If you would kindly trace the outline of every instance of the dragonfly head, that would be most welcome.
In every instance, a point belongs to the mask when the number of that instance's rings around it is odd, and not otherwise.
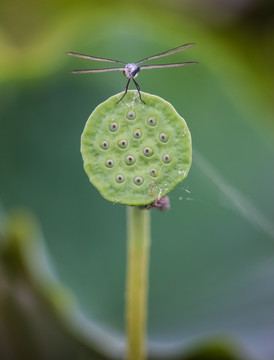
[[[124,70],[123,72],[125,76],[129,79],[131,79],[137,77],[138,74],[140,70],[140,67],[138,66],[134,63],[131,63],[126,65]]]

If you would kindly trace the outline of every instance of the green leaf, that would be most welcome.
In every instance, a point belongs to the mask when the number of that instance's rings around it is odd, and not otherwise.
[[[87,322],[84,315],[80,313],[74,296],[57,278],[54,273],[41,235],[41,231],[35,217],[25,209],[15,209],[2,218],[0,253],[1,264],[0,323],[2,335],[0,341],[0,356],[4,359],[46,359],[58,357],[69,359],[82,358],[96,360],[109,360],[115,358],[117,353],[121,353],[119,341],[105,333],[99,327]]]

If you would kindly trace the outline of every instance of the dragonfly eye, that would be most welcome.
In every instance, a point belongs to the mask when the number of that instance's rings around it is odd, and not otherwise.
[[[131,73],[134,78],[137,76],[140,70],[140,67],[136,67],[132,72],[133,73]]]

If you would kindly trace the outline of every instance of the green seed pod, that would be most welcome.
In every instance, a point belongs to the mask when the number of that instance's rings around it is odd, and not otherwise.
[[[96,108],[90,116],[87,122],[81,138],[81,150],[85,170],[91,182],[107,200],[128,205],[146,205],[156,201],[168,193],[187,176],[191,165],[192,153],[190,132],[184,120],[169,103],[159,97],[142,92],[142,98],[145,103],[140,101],[135,91],[129,91],[123,101],[117,102],[123,94],[118,94],[111,97]],[[142,137],[136,136],[136,130],[140,133]]]

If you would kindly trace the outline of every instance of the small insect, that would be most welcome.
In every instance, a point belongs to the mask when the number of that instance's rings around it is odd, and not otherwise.
[[[195,45],[194,43],[189,43],[161,53],[156,55],[151,56],[143,59],[135,63],[126,63],[121,61],[104,58],[102,58],[71,52],[67,52],[68,55],[80,58],[88,59],[97,61],[108,62],[112,62],[125,65],[124,67],[105,68],[99,69],[77,70],[70,71],[75,74],[84,73],[95,73],[100,72],[119,71],[123,71],[123,73],[128,79],[125,90],[123,96],[119,99],[117,103],[121,101],[127,93],[129,85],[131,80],[133,80],[139,95],[140,100],[144,103],[141,97],[140,87],[135,79],[138,75],[138,73],[142,70],[160,68],[174,67],[197,64],[197,62],[190,62],[178,63],[164,64],[144,65],[140,66],[138,65],[146,61],[166,56],[185,50]]]
[[[162,211],[166,211],[170,210],[170,204],[169,197],[167,196],[163,196],[165,197],[159,198],[151,203],[151,204],[143,206],[140,206],[141,210],[142,209],[150,210],[151,208],[155,208],[158,210]]]

